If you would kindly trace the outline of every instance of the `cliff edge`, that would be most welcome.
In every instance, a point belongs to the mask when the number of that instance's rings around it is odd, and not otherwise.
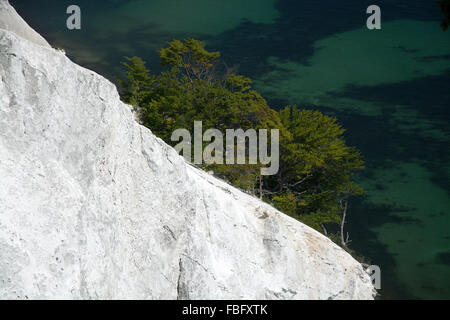
[[[358,262],[326,237],[253,197],[191,166],[169,146],[135,121],[130,106],[122,103],[114,85],[99,75],[73,63],[62,53],[53,49],[16,16],[4,21],[5,12],[15,12],[5,0],[0,1],[0,164],[0,299],[372,299],[374,291],[369,277]]]

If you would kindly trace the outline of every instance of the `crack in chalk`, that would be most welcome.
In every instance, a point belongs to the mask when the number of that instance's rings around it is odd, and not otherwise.
[[[168,278],[163,272],[160,272],[160,273],[169,283],[174,284],[176,284]],[[177,285],[177,292],[178,290],[178,283]]]
[[[327,300],[333,300],[338,296],[343,293],[344,293],[344,290],[339,291],[337,294],[336,294],[329,297],[328,298]]]
[[[177,282],[177,300],[179,300],[183,299],[183,295],[186,295],[187,298],[187,296],[185,293],[185,288],[182,288],[181,278],[183,271],[182,260],[180,257],[179,262],[179,272]]]
[[[210,273],[208,269],[205,267],[199,262],[195,259],[183,253],[182,254],[182,255],[189,259],[198,265],[203,269],[205,270],[203,271]]]
[[[169,226],[165,225],[163,227],[166,231],[170,233],[170,234],[173,238],[174,240],[178,240],[177,239],[173,232],[170,228]]]
[[[203,206],[204,206],[207,217],[207,220],[209,224],[211,224],[209,211],[209,207],[206,202],[205,196],[205,192],[203,190],[202,198]],[[210,240],[211,238],[211,229],[212,228],[208,227],[208,234]]]
[[[150,156],[145,150],[143,146],[144,139],[142,135],[142,128],[140,132],[141,142],[141,152],[144,157],[149,168],[153,171],[155,171],[155,169],[156,165],[154,161],[152,161]]]

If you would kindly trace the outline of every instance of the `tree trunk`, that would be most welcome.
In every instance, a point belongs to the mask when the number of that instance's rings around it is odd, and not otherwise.
[[[320,224],[323,230],[325,236],[327,236],[327,231],[324,225],[322,224]]]
[[[259,192],[260,198],[262,201],[263,197],[262,184],[262,177],[263,176],[259,175]]]
[[[348,204],[348,200],[345,200],[343,211],[340,228],[340,232],[341,242],[342,246],[346,247],[347,246],[348,238],[348,234],[347,236],[347,240],[344,239],[344,226],[347,212]]]

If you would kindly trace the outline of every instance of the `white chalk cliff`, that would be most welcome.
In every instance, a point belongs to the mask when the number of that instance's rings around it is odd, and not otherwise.
[[[18,16],[6,0],[0,2],[0,299],[306,299],[372,299],[374,291],[368,276],[359,263],[326,237],[253,197],[191,166],[169,146],[135,121],[131,107],[121,102],[115,86],[104,78],[71,62],[63,53],[53,49]]]
[[[45,39],[31,28],[20,16],[13,7],[9,4],[7,0],[0,0],[0,28],[5,30],[12,31],[16,34],[29,40],[35,43],[49,48],[51,47]]]

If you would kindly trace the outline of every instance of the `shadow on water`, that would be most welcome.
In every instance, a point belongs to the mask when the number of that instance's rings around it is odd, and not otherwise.
[[[301,106],[310,109],[315,109],[338,117],[340,123],[347,129],[346,138],[348,143],[360,149],[366,162],[366,169],[358,179],[377,181],[380,172],[390,170],[396,165],[414,160],[424,167],[432,174],[430,182],[446,192],[450,196],[450,180],[448,168],[450,161],[450,152],[448,145],[450,138],[450,113],[448,109],[450,98],[448,75],[444,74],[391,84],[371,87],[352,87],[336,95],[336,98],[349,97],[358,101],[373,101],[382,108],[378,116],[360,114],[347,111],[342,112],[328,106]],[[383,204],[372,203],[368,196],[352,199],[352,206],[347,226],[352,239],[351,248],[382,268],[382,282],[381,299],[400,299],[427,298],[414,295],[398,276],[398,272],[394,254],[390,252],[387,245],[380,242],[375,228],[388,224],[396,225],[400,230],[407,224],[416,224],[425,229],[423,223],[409,214],[418,208],[410,208],[396,202],[387,202]],[[407,106],[407,109],[418,113],[414,123],[426,120],[432,129],[438,128],[440,132],[427,135],[423,130],[403,128],[402,118],[394,119],[397,104]],[[437,255],[434,264],[448,264],[449,253],[445,251]],[[384,181],[366,192],[372,194],[380,193],[390,181]],[[288,101],[268,99],[274,105],[286,105]],[[440,288],[434,286],[426,289],[439,293]],[[397,241],[408,241],[416,236],[412,234],[407,238]],[[447,287],[450,283],[442,278],[442,286]],[[408,179],[407,173],[401,172],[400,178]],[[436,214],[425,216],[425,219],[435,218]],[[450,235],[442,234],[443,238]],[[446,215],[444,211],[439,215]]]
[[[65,24],[67,16],[65,12],[67,7],[74,2],[69,0],[43,0],[39,1],[11,0],[18,12],[40,33],[46,36],[50,42],[65,48],[69,55],[75,57],[80,56],[80,49],[103,57],[101,62],[82,64],[112,79],[116,77],[118,61],[122,61],[121,45],[126,44],[130,49],[128,54],[137,55],[149,60],[153,69],[158,67],[155,51],[167,41],[176,38],[195,37],[201,40],[207,40],[213,50],[220,50],[228,65],[240,65],[240,72],[248,76],[255,78],[274,68],[267,63],[267,58],[274,56],[296,62],[306,64],[309,57],[314,54],[314,42],[325,37],[365,25],[366,9],[374,1],[364,0],[347,0],[345,6],[336,1],[326,0],[318,2],[314,0],[280,0],[274,5],[280,17],[270,24],[254,23],[244,19],[238,26],[213,37],[204,34],[166,33],[159,31],[153,33],[143,30],[142,21],[136,21],[136,27],[127,26],[127,32],[121,35],[109,30],[117,21],[108,21],[110,25],[97,26],[96,21],[99,14],[108,12],[125,4],[139,1],[133,0],[107,0],[99,2],[87,0],[80,0],[76,2],[82,9],[83,28],[75,32],[67,30]],[[394,3],[387,0],[379,0],[377,4],[383,8],[383,23],[396,19],[440,20],[439,11],[432,6],[424,6],[421,1],[399,0]],[[152,12],[148,12],[148,27],[152,26]],[[93,30],[100,30],[103,32],[101,40]],[[202,14],[202,8],[198,8],[198,14]],[[167,19],[171,19],[169,13]]]
[[[387,160],[393,160],[406,161],[412,159],[418,159],[429,171],[433,173],[432,182],[442,189],[450,196],[450,177],[447,168],[450,164],[450,151],[448,147],[450,139],[450,111],[448,107],[450,103],[449,78],[450,70],[439,76],[431,76],[409,81],[386,85],[381,85],[373,87],[357,87],[349,88],[335,97],[350,97],[363,101],[375,101],[382,109],[381,116],[375,117],[344,113],[339,115],[340,122],[354,134],[347,135],[347,140],[361,149],[365,157],[371,162],[375,162],[380,165]],[[408,110],[416,112],[418,117],[413,119],[417,122],[426,120],[431,130],[410,129],[404,130],[402,125],[405,119],[399,118],[394,121],[389,122],[398,110],[396,106],[407,106]],[[397,146],[405,146],[400,151]]]
[[[396,264],[393,256],[388,253],[386,246],[380,243],[375,232],[371,229],[386,223],[404,224],[407,223],[415,223],[415,220],[407,217],[401,218],[392,214],[392,212],[404,211],[407,215],[408,208],[400,208],[390,205],[376,205],[367,201],[363,198],[358,199],[353,199],[351,203],[352,207],[347,226],[352,240],[350,248],[365,257],[369,257],[370,263],[380,266],[381,272],[381,290],[378,291],[380,299],[416,299],[406,288],[398,278],[396,274]],[[359,217],[355,217],[356,213]]]
[[[224,57],[231,63],[239,64],[243,73],[253,78],[258,77],[269,71],[273,71],[273,67],[267,63],[267,58],[274,56],[307,65],[309,57],[313,56],[315,51],[314,44],[317,40],[365,25],[367,7],[373,4],[373,1],[365,0],[347,0],[343,6],[340,2],[328,0],[323,1],[309,0],[282,0],[277,3],[276,7],[282,16],[273,24],[257,24],[247,21],[232,30],[227,31],[211,40],[214,46],[222,52]],[[425,6],[419,1],[401,0],[397,1],[379,0],[376,4],[381,7],[383,12],[383,23],[400,19],[404,19],[428,21],[440,19],[439,13],[433,5]]]

